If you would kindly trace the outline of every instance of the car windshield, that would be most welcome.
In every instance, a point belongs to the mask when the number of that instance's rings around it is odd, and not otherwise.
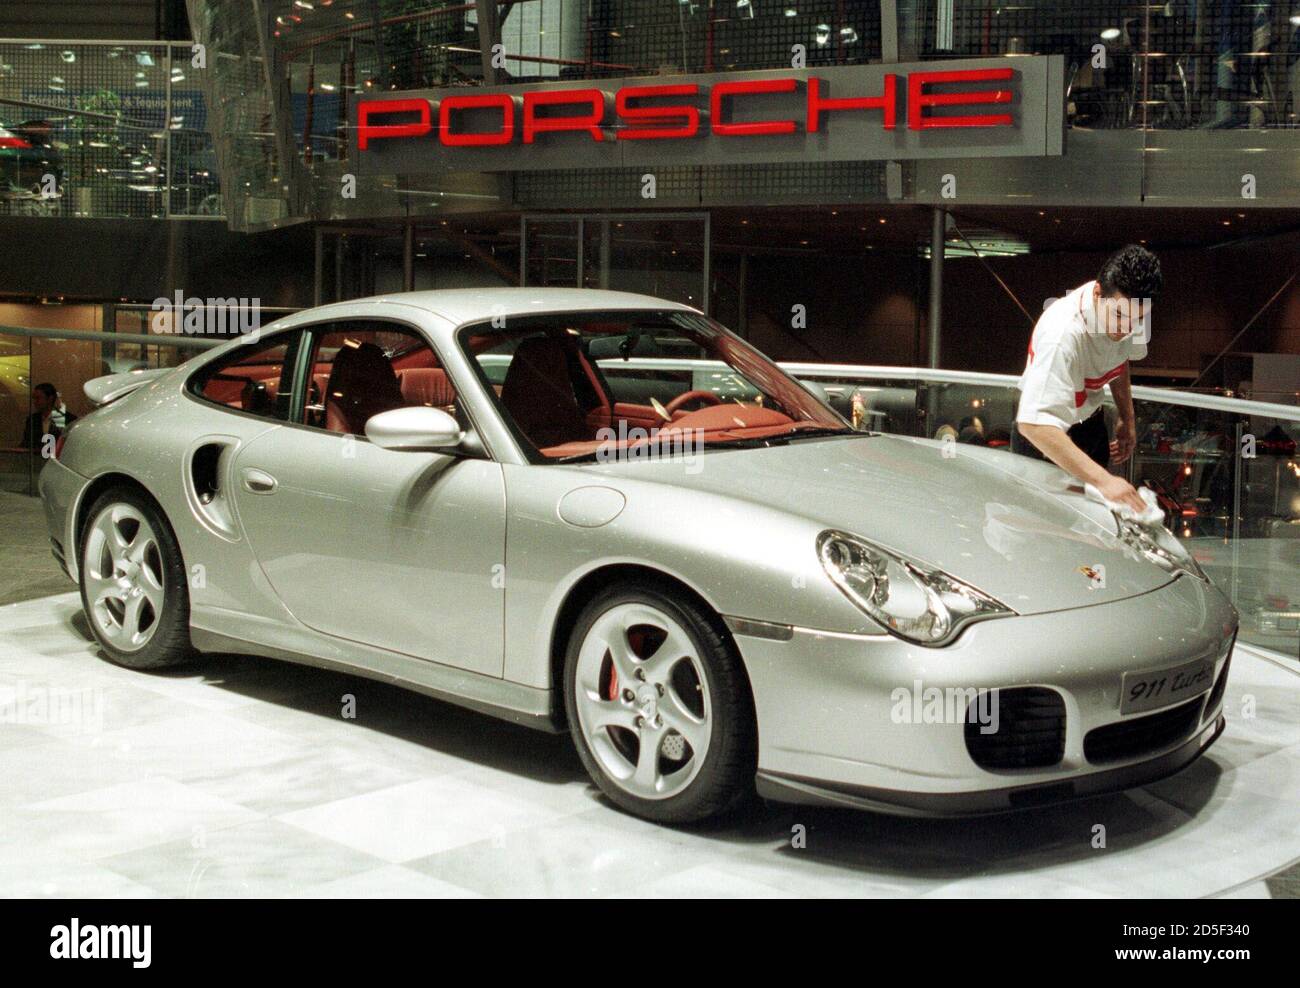
[[[639,457],[728,448],[760,447],[854,433],[845,421],[753,347],[708,318],[689,312],[651,311],[587,312],[501,318],[462,329],[458,339],[497,401],[503,417],[534,462],[568,462]]]

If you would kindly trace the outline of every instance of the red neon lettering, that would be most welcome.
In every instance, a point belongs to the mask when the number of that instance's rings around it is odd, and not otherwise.
[[[429,133],[431,126],[431,108],[428,100],[416,98],[414,99],[376,100],[360,102],[358,109],[358,150],[366,150],[371,139],[384,139],[421,137]],[[371,117],[401,113],[419,113],[419,119],[413,123],[375,125],[370,123]]]
[[[717,84],[711,88],[711,125],[713,133],[722,136],[747,136],[795,133],[796,125],[795,120],[765,121],[734,123],[723,123],[722,103],[725,98],[731,96],[770,93],[786,93],[795,91],[798,82],[794,78],[741,82],[730,82]]]
[[[439,111],[440,139],[443,144],[449,146],[488,146],[511,144],[515,130],[515,99],[505,94],[452,95],[441,100]],[[495,132],[475,133],[456,133],[452,131],[451,114],[456,111],[488,107],[501,109],[501,128]]]
[[[605,113],[606,93],[597,89],[575,89],[525,93],[523,99],[523,143],[533,144],[537,133],[552,132],[585,131],[596,141],[603,141],[604,137],[600,125]],[[586,113],[575,116],[557,116],[537,117],[537,107],[586,103],[588,109]]]
[[[682,138],[694,137],[699,133],[700,116],[698,108],[688,104],[649,107],[629,105],[629,100],[646,98],[699,95],[699,87],[694,84],[626,87],[617,91],[616,108],[619,117],[631,123],[639,123],[644,126],[622,128],[617,133],[617,139],[624,140]]]
[[[979,90],[974,92],[941,94],[924,92],[922,87],[931,84],[966,82],[1002,81],[1013,79],[1012,68],[915,73],[910,75],[908,81],[908,127],[913,130],[939,128],[1011,126],[1013,117],[1009,114],[949,116],[925,116],[922,111],[925,107],[1011,103],[1013,94],[1010,89]]]
[[[896,95],[897,75],[890,73],[884,76],[884,94],[879,97],[825,98],[820,96],[821,80],[815,77],[809,79],[807,83],[807,131],[814,132],[820,131],[820,118],[822,113],[844,110],[864,110],[879,109],[883,111],[883,127],[887,130],[895,129],[897,105]]]

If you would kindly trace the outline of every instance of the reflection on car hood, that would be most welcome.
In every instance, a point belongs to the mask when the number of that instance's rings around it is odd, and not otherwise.
[[[778,509],[859,536],[939,568],[987,592],[1021,614],[1037,613],[1102,603],[1148,592],[1170,581],[1171,575],[1120,543],[1114,518],[1104,507],[1085,498],[1069,477],[1052,465],[1003,451],[890,436],[864,436],[808,441],[762,449],[720,451],[696,457],[692,470],[672,456],[597,466],[604,474],[701,490]]]

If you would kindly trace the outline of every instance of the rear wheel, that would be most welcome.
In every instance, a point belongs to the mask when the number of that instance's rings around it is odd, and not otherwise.
[[[157,669],[184,662],[193,656],[188,630],[189,605],[185,570],[175,538],[160,510],[145,496],[130,488],[113,488],[101,495],[90,508],[80,550],[80,586],[83,605],[94,635],[112,661],[132,669]]]
[[[565,669],[566,710],[573,738],[588,773],[611,801],[630,812],[658,822],[691,822],[720,814],[751,792],[756,766],[754,717],[748,684],[737,655],[699,607],[675,590],[614,585],[585,607],[569,640]]]

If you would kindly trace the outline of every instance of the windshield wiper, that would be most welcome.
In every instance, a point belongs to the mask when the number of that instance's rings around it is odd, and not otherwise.
[[[588,452],[573,454],[556,458],[548,458],[546,462],[552,464],[562,464],[588,461],[595,462],[600,451],[590,451]]]
[[[817,427],[819,428],[801,429],[771,437],[766,440],[771,445],[784,445],[796,440],[808,438],[822,438],[836,436],[864,436],[869,434],[846,427]]]
[[[737,437],[728,439],[714,440],[707,440],[699,446],[699,451],[704,452],[720,449],[737,449],[764,448],[770,445],[766,439],[758,438]]]
[[[865,437],[875,433],[861,432],[846,427],[842,428],[821,427],[799,430],[782,435],[767,437],[737,437],[725,439],[708,440],[701,444],[697,452],[707,452],[723,449],[746,449],[765,448],[786,444],[797,439],[842,436],[847,437],[852,436]],[[590,451],[547,460],[550,464],[564,464],[582,462],[595,462],[599,456],[599,451]],[[631,459],[626,453],[616,452],[609,458],[614,460]],[[638,457],[647,455],[642,453]]]

